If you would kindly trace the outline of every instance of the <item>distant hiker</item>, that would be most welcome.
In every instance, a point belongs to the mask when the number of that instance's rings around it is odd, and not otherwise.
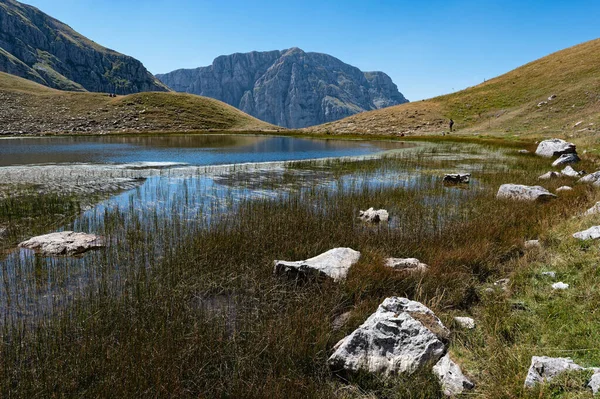
[[[450,132],[454,131],[453,130],[454,123],[453,119],[450,119],[449,124]]]

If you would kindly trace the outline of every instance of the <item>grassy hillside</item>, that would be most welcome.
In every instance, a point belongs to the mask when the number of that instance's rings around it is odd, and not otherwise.
[[[105,94],[68,92],[51,89],[36,83],[8,74],[0,73],[0,134],[39,133],[91,133],[131,131],[147,132],[176,130],[181,131],[204,130],[268,130],[277,128],[260,121],[234,108],[219,101],[194,95],[158,92],[142,93],[112,98]]]
[[[415,134],[440,133],[448,128],[447,122],[451,117],[456,123],[455,127],[464,133],[529,134],[535,135],[566,134],[576,137],[587,136],[596,132],[600,125],[600,38],[550,55],[477,86],[452,94],[357,115],[335,122],[312,128],[311,131],[327,131],[333,133],[372,134]],[[553,101],[547,99],[555,94]]]

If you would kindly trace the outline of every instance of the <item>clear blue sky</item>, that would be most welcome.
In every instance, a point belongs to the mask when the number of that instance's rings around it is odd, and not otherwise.
[[[65,23],[100,44],[140,59],[152,73],[162,73],[177,69],[209,65],[216,56],[233,53],[299,47],[307,51],[328,53],[365,71],[380,70],[389,74],[408,99],[417,100],[450,92],[474,85],[550,53],[600,36],[600,0],[411,0],[348,0],[344,1],[322,0],[277,1],[267,0],[23,0]]]

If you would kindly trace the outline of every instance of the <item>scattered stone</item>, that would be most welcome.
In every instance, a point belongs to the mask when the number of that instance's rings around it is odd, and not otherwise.
[[[538,179],[543,180],[547,180],[560,177],[560,176],[557,172],[551,171],[550,171],[538,177]]]
[[[529,201],[544,200],[556,198],[556,195],[552,194],[546,189],[540,186],[530,186],[511,184],[504,184],[499,189],[497,196],[498,199],[503,199],[520,200]]]
[[[531,152],[525,149],[522,149],[518,151],[520,154],[528,154]]]
[[[541,244],[539,240],[527,240],[524,245],[525,249],[531,250],[532,249],[539,249],[541,248]]]
[[[592,391],[594,395],[598,394],[600,391],[600,370],[596,370],[592,377],[591,378],[588,384],[588,386]]]
[[[555,99],[556,97],[557,99],[557,95],[555,94],[551,95],[548,99],[548,101],[551,101]]]
[[[0,240],[1,240],[6,236],[8,231],[7,228],[3,227],[0,227]]]
[[[396,270],[401,271],[416,271],[423,272],[429,269],[428,265],[415,258],[387,258],[385,265]]]
[[[568,186],[562,186],[558,188],[557,187],[556,192],[572,191],[573,189],[572,187]]]
[[[544,272],[541,272],[542,276],[549,277],[553,279],[556,278],[556,272],[552,271],[548,271]]]
[[[370,208],[365,211],[360,211],[359,216],[360,219],[366,222],[372,223],[387,222],[389,219],[389,214],[387,210],[374,210],[374,208]]]
[[[298,278],[307,277],[311,275],[324,276],[332,278],[336,283],[345,279],[350,269],[360,259],[361,253],[349,248],[335,248],[317,256],[306,260],[293,262],[287,261],[274,261],[274,274],[281,274],[290,277]]]
[[[455,316],[454,321],[463,328],[468,329],[474,329],[476,325],[475,320],[469,317],[456,317]]]
[[[580,161],[580,159],[578,155],[573,153],[571,154],[564,154],[562,155],[551,164],[555,167],[571,163],[576,163]]]
[[[459,173],[455,174],[446,174],[444,177],[443,181],[444,183],[457,184],[466,184],[470,183],[471,174],[467,173],[463,174]]]
[[[349,320],[351,316],[351,312],[349,311],[337,316],[333,321],[332,324],[332,328],[335,332],[339,330],[346,325]]]
[[[429,363],[438,361],[446,352],[446,342],[449,336],[449,332],[442,323],[429,308],[420,303],[406,298],[392,297],[386,299],[366,321],[352,333],[337,343],[328,362],[331,368],[336,371],[356,372],[360,370],[369,372],[382,374],[387,376],[402,373],[412,373]]]
[[[543,101],[539,103],[538,103],[537,107],[541,107],[548,104],[548,103],[547,101]]]
[[[575,170],[570,166],[570,165],[566,167],[561,171],[561,175],[568,177],[580,177],[586,174],[582,171],[578,172]]]
[[[590,228],[590,229],[573,234],[573,237],[580,240],[595,240],[599,238],[600,238],[600,226],[594,226]]]
[[[537,155],[545,157],[556,157],[560,156],[564,154],[569,154],[576,153],[576,148],[575,144],[567,142],[561,139],[551,139],[549,140],[545,140],[539,143],[536,153]]]
[[[475,386],[471,381],[464,376],[460,367],[455,362],[451,360],[450,356],[446,353],[433,368],[433,372],[438,378],[443,390],[444,395],[452,397],[461,394],[466,390],[472,390]]]
[[[600,213],[600,202],[597,202],[596,204],[589,209],[584,213],[584,216],[590,216],[595,215]]]
[[[567,284],[562,282],[558,282],[551,285],[554,290],[565,290],[569,288],[569,284]]]
[[[575,363],[569,358],[554,358],[542,356],[542,357],[533,356],[529,370],[524,384],[526,388],[534,387],[536,384],[548,382],[563,372],[571,370],[583,370],[583,368]]]
[[[575,128],[579,126],[584,122],[582,121],[580,121],[576,123],[573,127]]]
[[[50,256],[59,256],[63,255],[67,256],[78,255],[88,251],[98,249],[105,246],[102,238],[93,234],[79,233],[68,231],[63,231],[34,237],[26,241],[20,243],[19,247],[33,250],[43,255]]]
[[[599,186],[600,188],[600,171],[598,171],[585,176],[578,180],[579,183],[584,183],[591,184],[595,186]]]

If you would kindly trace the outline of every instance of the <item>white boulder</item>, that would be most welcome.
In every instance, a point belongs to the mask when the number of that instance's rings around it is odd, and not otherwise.
[[[433,368],[433,372],[438,378],[443,390],[444,395],[451,397],[462,394],[464,391],[473,389],[475,386],[470,380],[465,377],[460,367],[455,362],[451,360],[450,356],[446,353]]]
[[[596,171],[598,172],[595,172],[585,176],[578,180],[579,183],[584,183],[591,184],[595,186],[600,186],[600,171]]]
[[[564,283],[562,282],[558,282],[553,284],[552,285],[552,289],[557,290],[565,290],[569,288],[569,284]]]
[[[580,159],[578,155],[574,153],[569,153],[571,154],[564,154],[562,155],[551,164],[555,167],[571,163],[576,163],[580,161]]]
[[[599,238],[600,238],[600,226],[594,226],[590,228],[590,229],[573,234],[573,237],[580,240],[595,240]]]
[[[365,211],[360,211],[359,216],[360,219],[366,222],[374,223],[385,222],[389,221],[389,214],[387,210],[375,210],[374,208],[370,208]]]
[[[469,317],[455,317],[454,319],[457,324],[461,327],[465,329],[473,329],[476,327],[476,323],[474,319]]]
[[[583,370],[583,368],[575,363],[569,358],[552,358],[543,356],[541,357],[533,356],[530,367],[524,384],[526,388],[534,387],[536,384],[548,382],[563,372],[571,370]]]
[[[536,150],[536,154],[540,156],[547,157],[557,157],[564,154],[576,153],[576,148],[575,144],[567,142],[561,139],[551,139],[540,142]]]
[[[399,271],[417,271],[421,272],[426,271],[430,268],[428,265],[415,258],[388,258],[384,266],[392,268]]]
[[[67,256],[78,255],[88,251],[101,248],[105,246],[104,242],[102,238],[93,234],[81,233],[82,232],[62,231],[34,237],[19,244],[19,247],[33,250],[43,255],[50,256],[59,256],[63,255]]]
[[[543,200],[556,198],[556,195],[552,194],[546,189],[540,186],[530,186],[511,184],[504,184],[499,189],[497,196],[498,199],[505,199],[529,201]]]
[[[317,256],[303,261],[274,261],[274,273],[294,277],[307,277],[311,275],[324,276],[330,277],[336,282],[340,281],[345,279],[351,267],[360,260],[361,253],[350,248],[335,248]]]
[[[348,336],[338,342],[328,362],[331,368],[335,371],[356,372],[360,370],[368,372],[382,374],[387,376],[402,373],[412,373],[429,363],[438,361],[446,352],[445,342],[450,333],[432,311],[421,303],[404,298],[389,297],[378,308],[364,323]]]

